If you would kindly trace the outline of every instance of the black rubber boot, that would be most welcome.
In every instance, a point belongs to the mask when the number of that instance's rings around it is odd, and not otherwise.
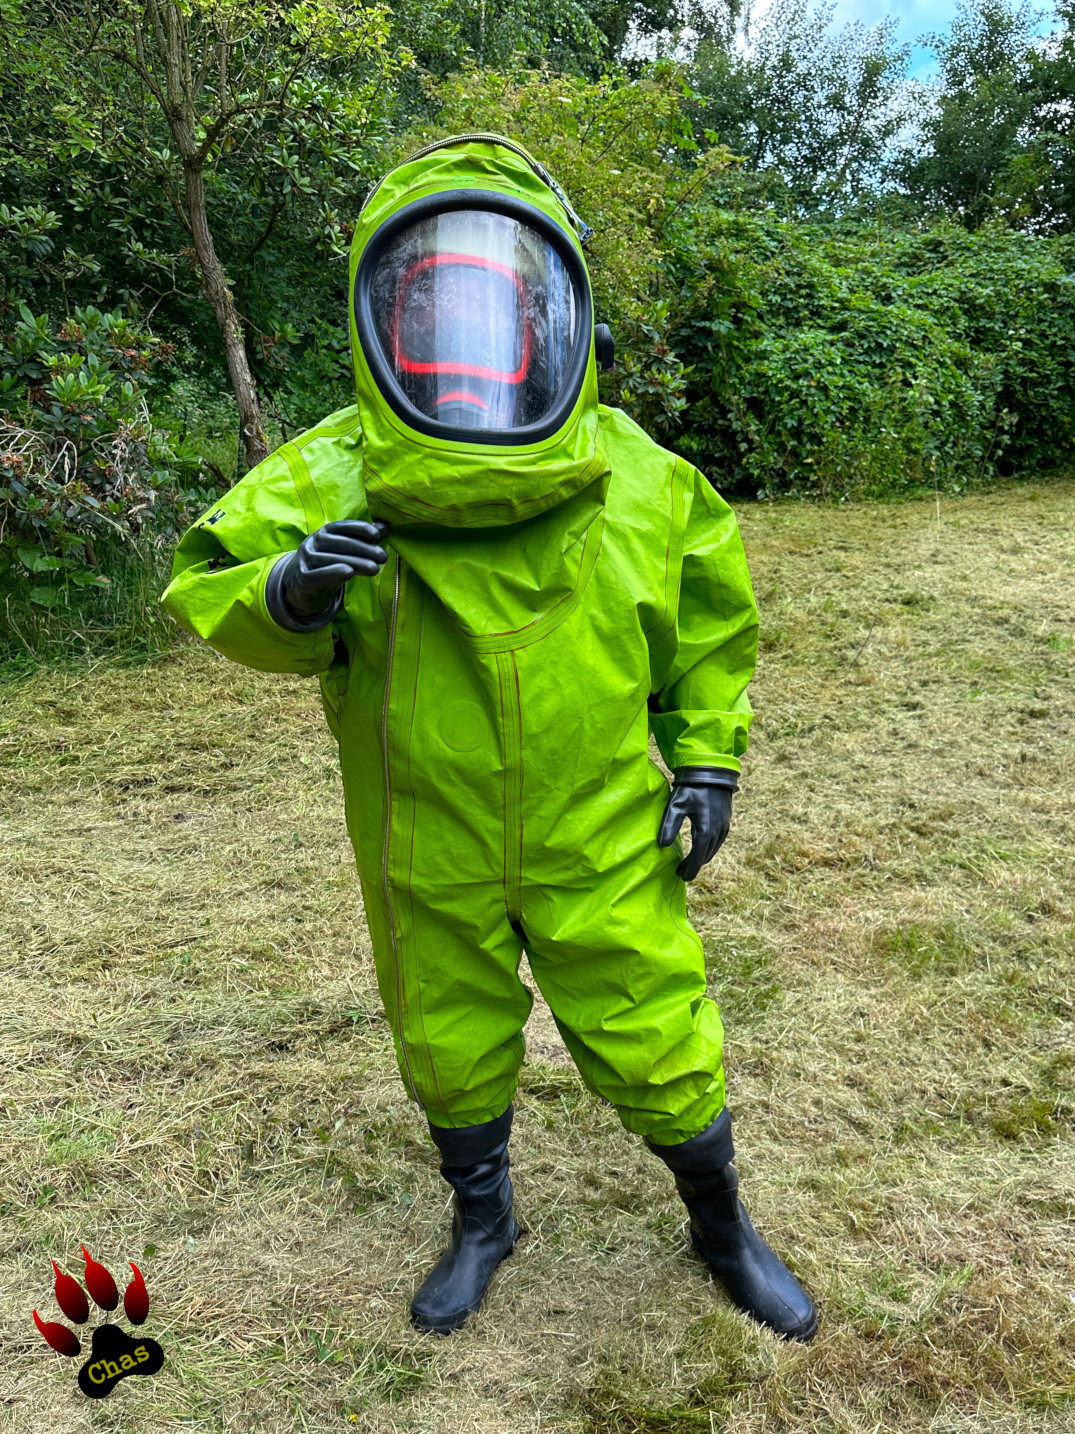
[[[706,1130],[678,1145],[660,1145],[646,1141],[647,1147],[667,1164],[674,1174],[676,1187],[689,1212],[692,1244],[721,1279],[738,1308],[784,1338],[806,1341],[812,1338],[818,1327],[817,1313],[812,1301],[789,1270],[754,1229],[738,1195],[738,1177],[735,1169],[730,1117],[726,1108]]]
[[[512,1105],[493,1122],[453,1129],[430,1126],[430,1133],[441,1153],[441,1173],[455,1191],[451,1244],[416,1293],[410,1307],[412,1324],[423,1330],[448,1333],[461,1327],[481,1302],[497,1265],[511,1252],[521,1230],[513,1216],[513,1193],[509,1173],[508,1143],[513,1115]]]

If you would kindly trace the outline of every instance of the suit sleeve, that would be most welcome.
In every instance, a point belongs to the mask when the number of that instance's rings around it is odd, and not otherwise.
[[[276,624],[267,611],[264,595],[266,577],[282,555],[297,548],[311,528],[288,462],[277,452],[250,471],[182,536],[175,553],[170,583],[159,601],[184,628],[233,661],[264,671],[316,676],[332,663],[336,629],[333,623],[311,634],[290,633]]]
[[[757,661],[758,615],[741,538],[733,512],[698,470],[690,468],[684,499],[686,512],[681,573],[673,621],[659,647],[650,706],[650,726],[668,769],[686,766],[719,766],[737,771],[748,744],[748,728],[753,715],[746,691]]]

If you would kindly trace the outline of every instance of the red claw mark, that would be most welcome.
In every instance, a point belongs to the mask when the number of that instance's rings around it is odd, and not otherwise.
[[[148,1314],[148,1295],[144,1279],[139,1269],[133,1262],[129,1262],[135,1277],[127,1286],[123,1299],[125,1315],[131,1324],[138,1325],[145,1321]]]
[[[113,1277],[104,1266],[93,1260],[83,1244],[81,1248],[86,1261],[85,1281],[90,1294],[96,1304],[102,1309],[109,1311],[115,1309],[119,1302],[119,1292]]]
[[[61,1271],[53,1259],[52,1263],[56,1276],[54,1290],[56,1300],[64,1314],[72,1321],[80,1324],[86,1321],[89,1315],[89,1305],[85,1292],[73,1277]]]
[[[47,1343],[57,1352],[67,1357],[75,1357],[80,1353],[81,1345],[75,1334],[65,1326],[57,1322],[42,1322],[35,1308],[33,1312],[34,1322]]]

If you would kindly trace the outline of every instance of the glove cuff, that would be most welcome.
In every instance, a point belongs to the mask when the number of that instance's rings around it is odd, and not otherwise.
[[[266,578],[264,594],[266,607],[270,616],[277,625],[289,631],[302,634],[316,632],[328,625],[335,618],[343,604],[345,593],[343,584],[333,593],[327,607],[321,612],[306,616],[299,615],[287,603],[285,593],[286,575],[294,558],[294,552],[283,554],[274,565]]]
[[[678,767],[674,773],[674,787],[689,786],[717,786],[726,788],[734,792],[739,790],[737,772],[727,767]]]

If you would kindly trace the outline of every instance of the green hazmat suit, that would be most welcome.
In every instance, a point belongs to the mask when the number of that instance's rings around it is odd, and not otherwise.
[[[614,1105],[625,1128],[661,1144],[678,1143],[705,1129],[724,1107],[721,1018],[707,991],[702,945],[687,916],[681,840],[661,849],[656,838],[670,789],[648,749],[651,730],[667,765],[739,768],[752,713],[745,692],[756,661],[757,614],[734,513],[693,466],[654,443],[626,413],[599,404],[592,336],[580,393],[557,431],[533,443],[447,441],[409,427],[385,400],[363,351],[351,310],[356,402],[289,442],[248,473],[181,539],[163,604],[182,625],[231,659],[265,671],[315,675],[340,755],[348,830],[354,847],[380,987],[405,1088],[435,1127],[464,1127],[495,1119],[513,1099],[533,997],[519,974],[522,953],[587,1087]],[[562,228],[581,255],[573,215],[526,152],[509,142],[471,136],[437,146],[390,172],[365,204],[355,233],[351,277],[376,230],[413,200],[471,188],[524,200]],[[352,577],[332,623],[314,632],[288,632],[270,618],[263,591],[271,568],[328,520],[368,517],[390,521],[389,559],[376,577]]]

